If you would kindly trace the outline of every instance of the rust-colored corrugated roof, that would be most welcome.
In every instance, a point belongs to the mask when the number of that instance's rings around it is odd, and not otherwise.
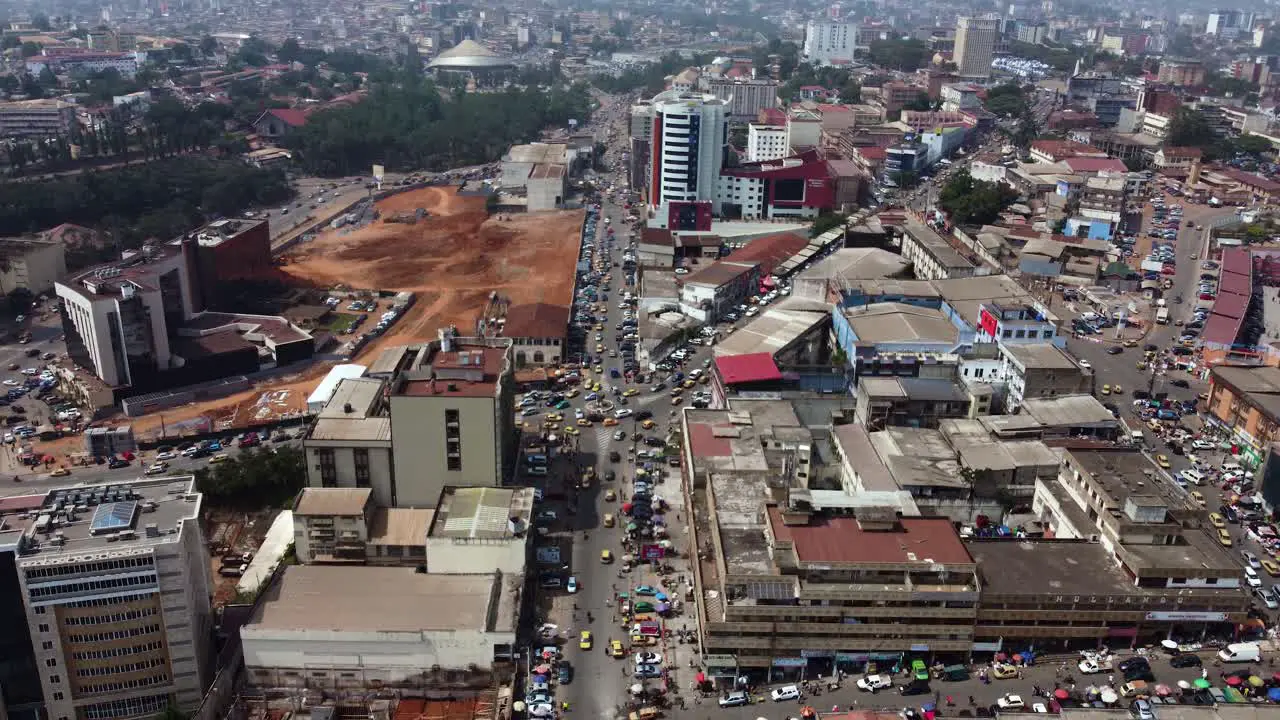
[[[801,562],[897,563],[930,561],[947,564],[974,564],[973,560],[950,520],[945,518],[904,518],[899,521],[899,529],[894,531],[864,531],[855,518],[835,517],[818,519],[805,526],[786,526],[777,507],[770,507],[768,512],[771,529],[778,541],[791,541]]]

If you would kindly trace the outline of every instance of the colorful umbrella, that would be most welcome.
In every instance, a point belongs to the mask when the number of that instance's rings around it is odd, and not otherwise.
[[[1280,688],[1271,688],[1268,692],[1267,696],[1270,701],[1280,703]]]
[[[1172,694],[1172,690],[1169,686],[1162,684],[1155,686],[1155,693],[1159,696],[1164,697]]]
[[[1265,683],[1261,678],[1255,675],[1248,678],[1248,684],[1252,687],[1258,688],[1259,687],[1263,687]]]
[[[1208,689],[1213,686],[1207,679],[1202,677],[1203,678],[1196,678],[1193,682],[1193,686],[1197,689]]]
[[[1054,697],[1059,700],[1065,700],[1069,698],[1069,692],[1065,689],[1060,688],[1054,691]]]
[[[1229,676],[1226,680],[1226,684],[1231,687],[1236,687],[1242,684],[1242,679],[1237,676]]]
[[[546,664],[540,664],[534,668],[533,672],[538,675],[545,675],[550,673],[552,669],[550,665]]]

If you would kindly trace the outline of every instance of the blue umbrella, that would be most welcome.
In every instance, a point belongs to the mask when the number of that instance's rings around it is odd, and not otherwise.
[[[1269,701],[1280,703],[1280,688],[1272,688],[1268,690],[1268,694],[1267,696]]]
[[[936,705],[933,703],[924,703],[922,706],[922,711],[927,712],[933,711],[936,709]]]

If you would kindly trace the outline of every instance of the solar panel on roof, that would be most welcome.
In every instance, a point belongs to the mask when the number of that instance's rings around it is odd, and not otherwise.
[[[132,501],[107,503],[98,506],[90,523],[90,534],[96,534],[114,532],[131,528],[137,511],[137,502]]]

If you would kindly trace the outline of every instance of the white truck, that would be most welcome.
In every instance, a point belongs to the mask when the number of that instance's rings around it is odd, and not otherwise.
[[[1169,307],[1161,307],[1157,309],[1155,320],[1156,324],[1165,325],[1169,323]]]

